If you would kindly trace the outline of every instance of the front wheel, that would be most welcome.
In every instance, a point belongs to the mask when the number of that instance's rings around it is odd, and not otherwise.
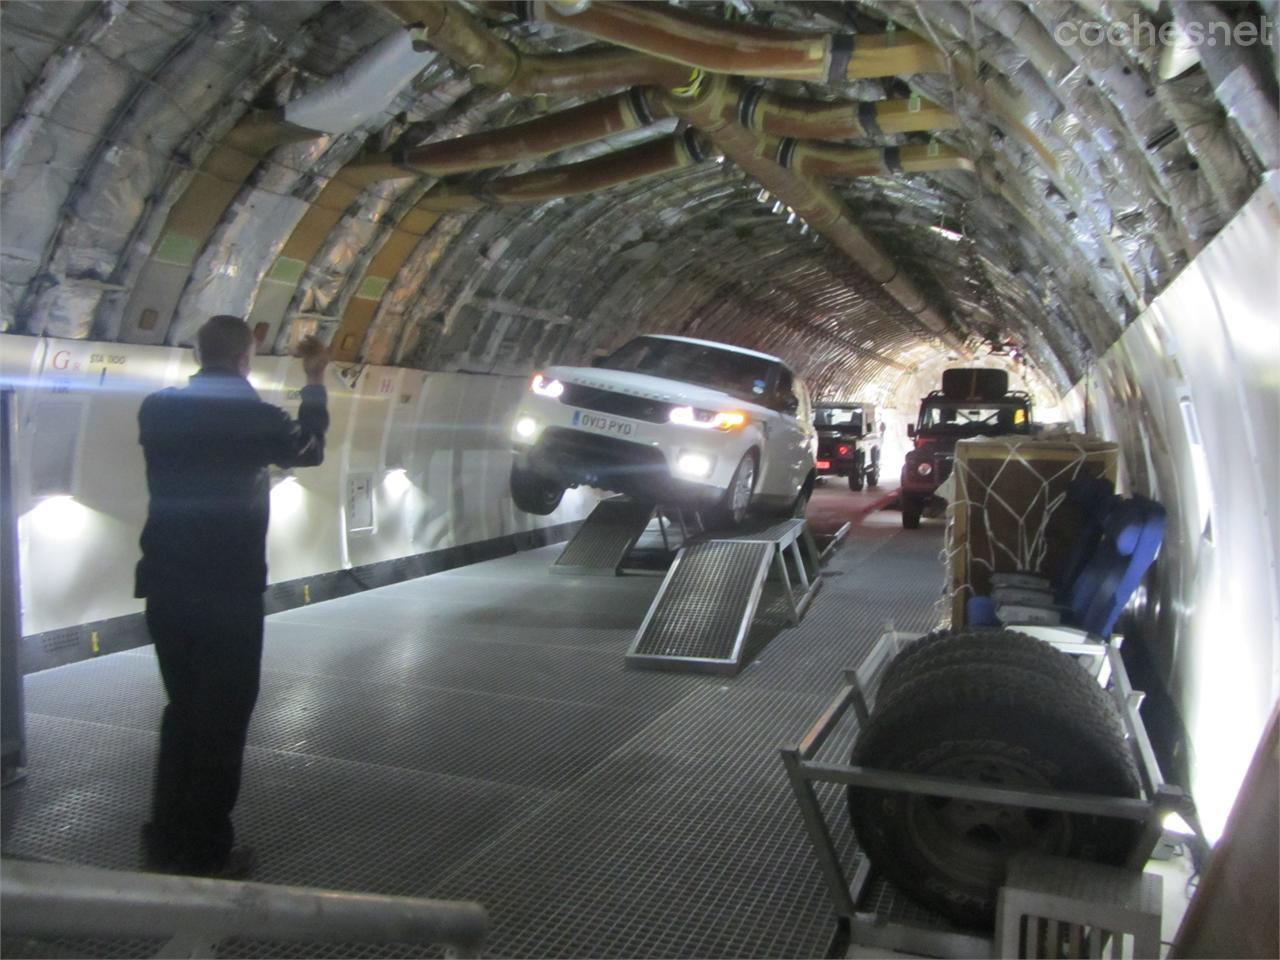
[[[715,511],[715,518],[717,525],[733,527],[741,525],[746,519],[753,495],[756,476],[756,456],[754,451],[748,451],[741,459]]]
[[[513,464],[510,477],[510,486],[512,498],[517,508],[524,512],[544,516],[553,512],[559,505],[564,493],[564,487],[534,472],[522,469],[518,465]]]
[[[874,460],[866,478],[866,485],[868,489],[876,489],[879,484],[879,461]]]

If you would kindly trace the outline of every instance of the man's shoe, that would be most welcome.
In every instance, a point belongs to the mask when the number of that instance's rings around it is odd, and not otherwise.
[[[161,841],[161,834],[153,823],[147,822],[142,829],[142,843],[144,858],[144,870],[158,873],[204,877],[231,880],[242,880],[248,878],[256,867],[257,859],[253,848],[247,845],[235,845],[220,864],[212,865],[206,862],[193,863],[189,858],[169,851]]]
[[[160,833],[153,823],[148,822],[143,825],[141,833],[143,856],[143,869],[148,872],[169,873],[176,872],[177,858],[165,849],[161,841]]]
[[[247,845],[238,845],[233,847],[222,864],[213,870],[201,871],[197,875],[214,879],[231,880],[245,880],[251,876],[257,865],[257,858],[254,849]]]

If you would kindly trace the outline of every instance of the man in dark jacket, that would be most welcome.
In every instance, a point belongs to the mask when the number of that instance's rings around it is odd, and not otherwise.
[[[138,416],[150,497],[135,595],[146,598],[146,617],[169,702],[163,713],[151,819],[142,829],[147,866],[166,872],[229,877],[246,877],[254,866],[251,849],[235,845],[231,814],[238,795],[247,730],[258,693],[262,645],[270,484],[267,466],[313,466],[322,463],[328,417],[323,379],[329,353],[319,341],[309,337],[298,346],[307,378],[296,422],[284,410],[263,402],[247,379],[254,348],[254,337],[243,319],[224,315],[212,317],[196,334],[200,368],[186,387],[161,390],[145,398]]]

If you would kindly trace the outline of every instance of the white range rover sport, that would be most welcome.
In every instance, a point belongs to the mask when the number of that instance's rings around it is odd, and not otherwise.
[[[510,484],[515,505],[526,512],[546,515],[557,507],[566,488],[585,484],[665,505],[689,506],[710,512],[714,523],[740,524],[750,507],[792,513],[803,509],[814,482],[816,440],[810,399],[804,384],[777,357],[720,343],[673,336],[648,335],[637,338],[587,367],[552,367],[535,375],[514,416],[512,435],[515,455]]]

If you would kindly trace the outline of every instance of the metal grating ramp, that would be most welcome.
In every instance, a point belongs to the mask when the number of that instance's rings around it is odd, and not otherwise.
[[[621,497],[614,497],[599,502],[551,567],[552,572],[561,574],[615,576],[619,574],[627,556],[645,530],[654,512],[653,505]]]
[[[759,533],[738,538],[698,541],[682,548],[666,577],[626,657],[627,666],[734,674],[741,668],[746,653],[747,641],[771,572],[778,590],[771,607],[785,608],[786,619],[794,626],[819,588],[819,554],[803,520],[788,520]]]
[[[661,665],[673,660],[690,668],[702,667],[709,670],[735,670],[751,619],[758,604],[773,552],[768,542],[714,540],[692,544],[681,552],[653,603],[627,657],[629,665]]]

